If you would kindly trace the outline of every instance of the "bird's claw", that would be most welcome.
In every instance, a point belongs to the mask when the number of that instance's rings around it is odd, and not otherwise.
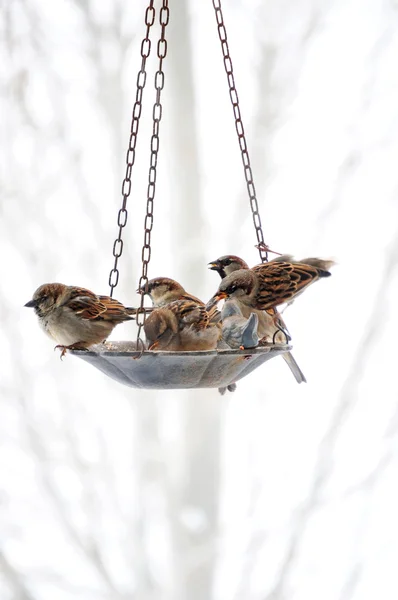
[[[58,349],[62,350],[61,351],[60,356],[60,360],[62,360],[67,351],[67,347],[62,345],[57,345],[54,347],[54,351]]]

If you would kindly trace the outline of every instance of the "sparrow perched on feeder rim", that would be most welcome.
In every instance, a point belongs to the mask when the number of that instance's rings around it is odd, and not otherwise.
[[[104,341],[110,334],[116,325],[134,318],[135,309],[126,307],[116,300],[107,296],[98,296],[88,289],[74,286],[69,286],[59,283],[42,284],[34,293],[33,298],[24,306],[33,308],[39,319],[40,325],[45,332],[59,344],[55,348],[61,348],[61,359],[65,354],[67,349],[85,350],[93,345]]]
[[[332,274],[327,270],[301,262],[285,261],[276,260],[258,265],[250,269],[242,269],[235,271],[223,279],[218,290],[208,303],[209,307],[221,299],[230,298],[236,299],[252,309],[263,310],[274,308],[291,300],[320,278],[328,277]]]
[[[183,300],[197,304],[201,306],[205,306],[204,302],[198,298],[186,292],[182,285],[172,279],[164,277],[158,277],[148,281],[147,286],[143,286],[137,291],[149,295],[155,307],[163,307],[174,301]],[[216,304],[208,310],[211,322],[215,323],[220,320],[220,313],[218,310]]]
[[[253,309],[236,299],[234,300],[238,305],[244,318],[249,318],[253,311],[258,315],[258,335],[264,342],[271,343],[286,343],[290,341],[291,337],[281,316],[276,309],[269,309],[266,311]],[[210,269],[218,272],[222,279],[229,275],[235,271],[243,269],[249,269],[247,263],[242,259],[233,255],[227,255],[221,257],[215,261],[209,263]],[[290,255],[283,255],[284,259]],[[273,262],[280,258],[275,258]]]
[[[149,350],[184,351],[215,350],[221,335],[221,329],[217,323],[211,322],[211,318],[204,305],[190,300],[185,299],[171,302],[164,306],[154,309],[146,319],[144,325],[144,329]]]
[[[257,332],[260,339],[260,345],[265,344],[286,344],[290,341],[291,337],[279,312],[274,308],[266,310],[255,310],[243,303],[238,299],[233,300],[239,307],[244,318],[249,318],[252,313],[256,314],[258,318],[258,327]],[[235,271],[249,268],[246,262],[242,259],[234,255],[225,255],[210,263],[210,269],[218,272],[222,279],[229,275]],[[298,365],[291,352],[284,352],[282,356],[298,383],[306,382],[306,378]],[[282,257],[284,262],[291,255],[281,255],[269,262],[277,261]]]

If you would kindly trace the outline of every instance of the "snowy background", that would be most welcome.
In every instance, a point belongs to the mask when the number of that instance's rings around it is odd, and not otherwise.
[[[1,167],[0,492],[0,600],[294,600],[396,600],[398,593],[398,392],[394,333],[397,329],[398,273],[398,5],[394,0],[224,0],[224,13],[266,239],[273,249],[302,256],[332,256],[339,262],[331,278],[310,288],[284,315],[293,337],[294,354],[309,382],[298,387],[282,359],[276,358],[239,383],[236,393],[221,397],[216,390],[161,392],[137,391],[119,385],[74,356],[61,361],[30,311],[22,307],[42,282],[60,281],[107,293],[116,223],[144,25],[145,1],[95,0],[3,0],[1,7]],[[179,279],[190,292],[207,300],[219,284],[205,264],[223,254],[236,253],[255,265],[258,257],[211,0],[170,0],[169,39],[150,277],[165,275]],[[147,180],[155,62],[151,56],[144,105],[120,278],[114,297],[134,305],[139,274]],[[132,325],[116,329],[113,339],[126,339],[136,334]]]

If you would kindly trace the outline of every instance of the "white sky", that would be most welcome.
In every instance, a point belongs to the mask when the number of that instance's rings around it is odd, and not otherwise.
[[[312,287],[284,315],[293,337],[294,353],[309,382],[298,387],[281,359],[271,361],[241,382],[235,394],[220,398],[215,390],[155,393],[124,388],[71,356],[61,363],[30,312],[20,309],[40,283],[57,280],[106,293],[132,103],[142,34],[143,1],[124,8],[125,51],[109,25],[113,15],[112,2],[92,3],[98,30],[94,39],[80,7],[71,2],[30,2],[13,4],[6,30],[14,45],[2,70],[3,91],[0,248],[2,257],[2,287],[0,461],[0,486],[4,500],[0,527],[3,551],[40,600],[96,599],[105,585],[87,558],[80,558],[47,491],[45,471],[67,508],[66,516],[82,537],[97,535],[117,589],[131,591],[141,578],[122,542],[126,520],[145,518],[143,538],[131,544],[146,556],[161,598],[177,598],[170,556],[166,496],[158,481],[140,490],[140,468],[152,451],[138,447],[146,409],[157,417],[158,439],[151,439],[172,494],[189,478],[186,414],[193,401],[204,407],[211,397],[222,420],[221,494],[218,531],[210,530],[203,506],[184,506],[176,516],[193,540],[179,560],[184,573],[207,561],[215,561],[215,600],[344,600],[397,599],[397,521],[396,352],[392,342],[397,326],[397,246],[398,132],[397,9],[393,3],[370,0],[224,1],[225,19],[267,242],[279,252],[336,257],[338,264],[331,278]],[[253,265],[258,259],[210,0],[188,4],[194,45],[192,73],[166,79],[150,276],[167,275],[180,279],[192,293],[208,298],[218,285],[216,275],[206,271],[206,263],[224,253],[240,254]],[[138,278],[149,147],[147,122],[142,124],[120,284],[114,296],[132,305]],[[168,59],[178,62],[187,50],[177,35],[180,2],[172,2],[177,24]],[[190,74],[194,82],[195,102],[191,112],[176,114],[177,101],[185,102]],[[214,414],[198,410],[198,432],[205,439]],[[193,212],[182,231],[175,228],[183,202]],[[79,473],[70,452],[71,440],[78,456],[88,464],[86,478]],[[148,77],[145,105],[148,116],[153,97],[152,78]],[[133,335],[125,325],[113,333],[114,340]],[[106,465],[101,454],[101,439],[106,446]],[[100,80],[99,60],[108,76]],[[199,145],[192,147],[191,126]],[[16,100],[26,98],[28,112]],[[110,472],[116,491],[109,492]],[[208,533],[208,546],[198,543]],[[121,160],[115,142],[123,145]]]

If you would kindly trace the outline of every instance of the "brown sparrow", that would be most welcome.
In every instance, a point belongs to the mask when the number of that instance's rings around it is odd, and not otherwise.
[[[235,271],[223,279],[218,290],[209,302],[208,307],[224,298],[233,298],[252,309],[263,310],[274,308],[291,300],[320,278],[328,277],[332,274],[327,270],[311,265],[299,262],[275,260],[258,265],[250,269],[242,269]]]
[[[92,345],[102,342],[108,337],[116,325],[123,322],[134,318],[135,309],[125,307],[118,301],[107,296],[98,296],[91,291],[83,288],[56,283],[41,285],[35,292],[32,299],[24,305],[34,308],[41,326],[46,333],[59,344],[55,347],[61,349],[61,359],[68,349],[84,350]]]
[[[286,343],[290,341],[291,337],[281,316],[276,309],[268,309],[267,311],[259,310],[255,310],[236,299],[234,300],[238,305],[244,318],[249,318],[252,312],[256,313],[258,317],[258,335],[263,342],[274,343]],[[222,279],[229,275],[235,271],[243,269],[249,269],[247,263],[242,259],[233,255],[226,255],[210,263],[210,269],[218,272]],[[283,255],[285,259],[289,255]]]
[[[184,288],[179,283],[172,279],[164,277],[159,277],[148,281],[147,288],[143,285],[138,291],[149,295],[154,307],[163,307],[174,301],[181,300],[186,300],[202,306],[205,306],[204,302],[192,295],[186,292]],[[221,317],[216,305],[208,309],[210,320],[213,323],[219,322]]]
[[[258,334],[260,339],[267,338],[263,340],[272,343],[285,343],[291,339],[281,316],[277,323],[273,312],[270,314],[265,311],[255,310],[241,302],[238,298],[234,300],[238,305],[243,317],[249,319],[252,312],[256,312],[258,319]],[[223,279],[235,271],[249,268],[246,262],[242,259],[234,255],[227,255],[221,257],[215,261],[209,262],[209,268],[218,272],[221,278]]]
[[[243,316],[248,319],[253,312],[258,316],[258,335],[260,339],[260,344],[272,343],[275,344],[285,344],[289,342],[291,337],[281,316],[275,308],[265,310],[254,310],[236,298],[235,300]],[[247,263],[242,259],[234,255],[227,255],[209,263],[210,269],[217,271],[223,279],[235,271],[240,270],[249,269]],[[286,352],[281,354],[298,383],[306,382],[306,378],[294,358],[290,352]],[[286,259],[289,255],[284,255],[269,262],[276,262],[281,258]]]
[[[199,304],[204,304],[201,300],[187,293],[183,287],[179,283],[172,279],[164,277],[158,277],[148,281],[147,287],[144,285],[137,291],[149,295],[155,307],[161,307],[171,302],[178,300],[187,300],[195,302]]]
[[[215,350],[221,335],[221,330],[219,324],[211,322],[211,318],[204,305],[192,300],[183,299],[171,302],[164,306],[154,309],[145,320],[144,329],[149,350],[184,351]]]
[[[288,342],[291,338],[281,316],[277,312],[276,309],[270,309],[267,311],[256,311],[259,320],[258,327],[258,332],[260,339],[267,338],[263,341],[284,343]],[[216,260],[209,263],[209,268],[218,272],[222,279],[234,272],[243,269],[249,269],[249,267],[243,259],[234,255],[228,255],[220,257]],[[236,299],[243,316],[249,318],[253,311],[252,307],[247,306]],[[289,255],[281,255],[269,262],[278,261],[281,257],[285,260],[293,258]],[[278,331],[283,334],[278,336]],[[275,318],[277,313],[279,318]]]

